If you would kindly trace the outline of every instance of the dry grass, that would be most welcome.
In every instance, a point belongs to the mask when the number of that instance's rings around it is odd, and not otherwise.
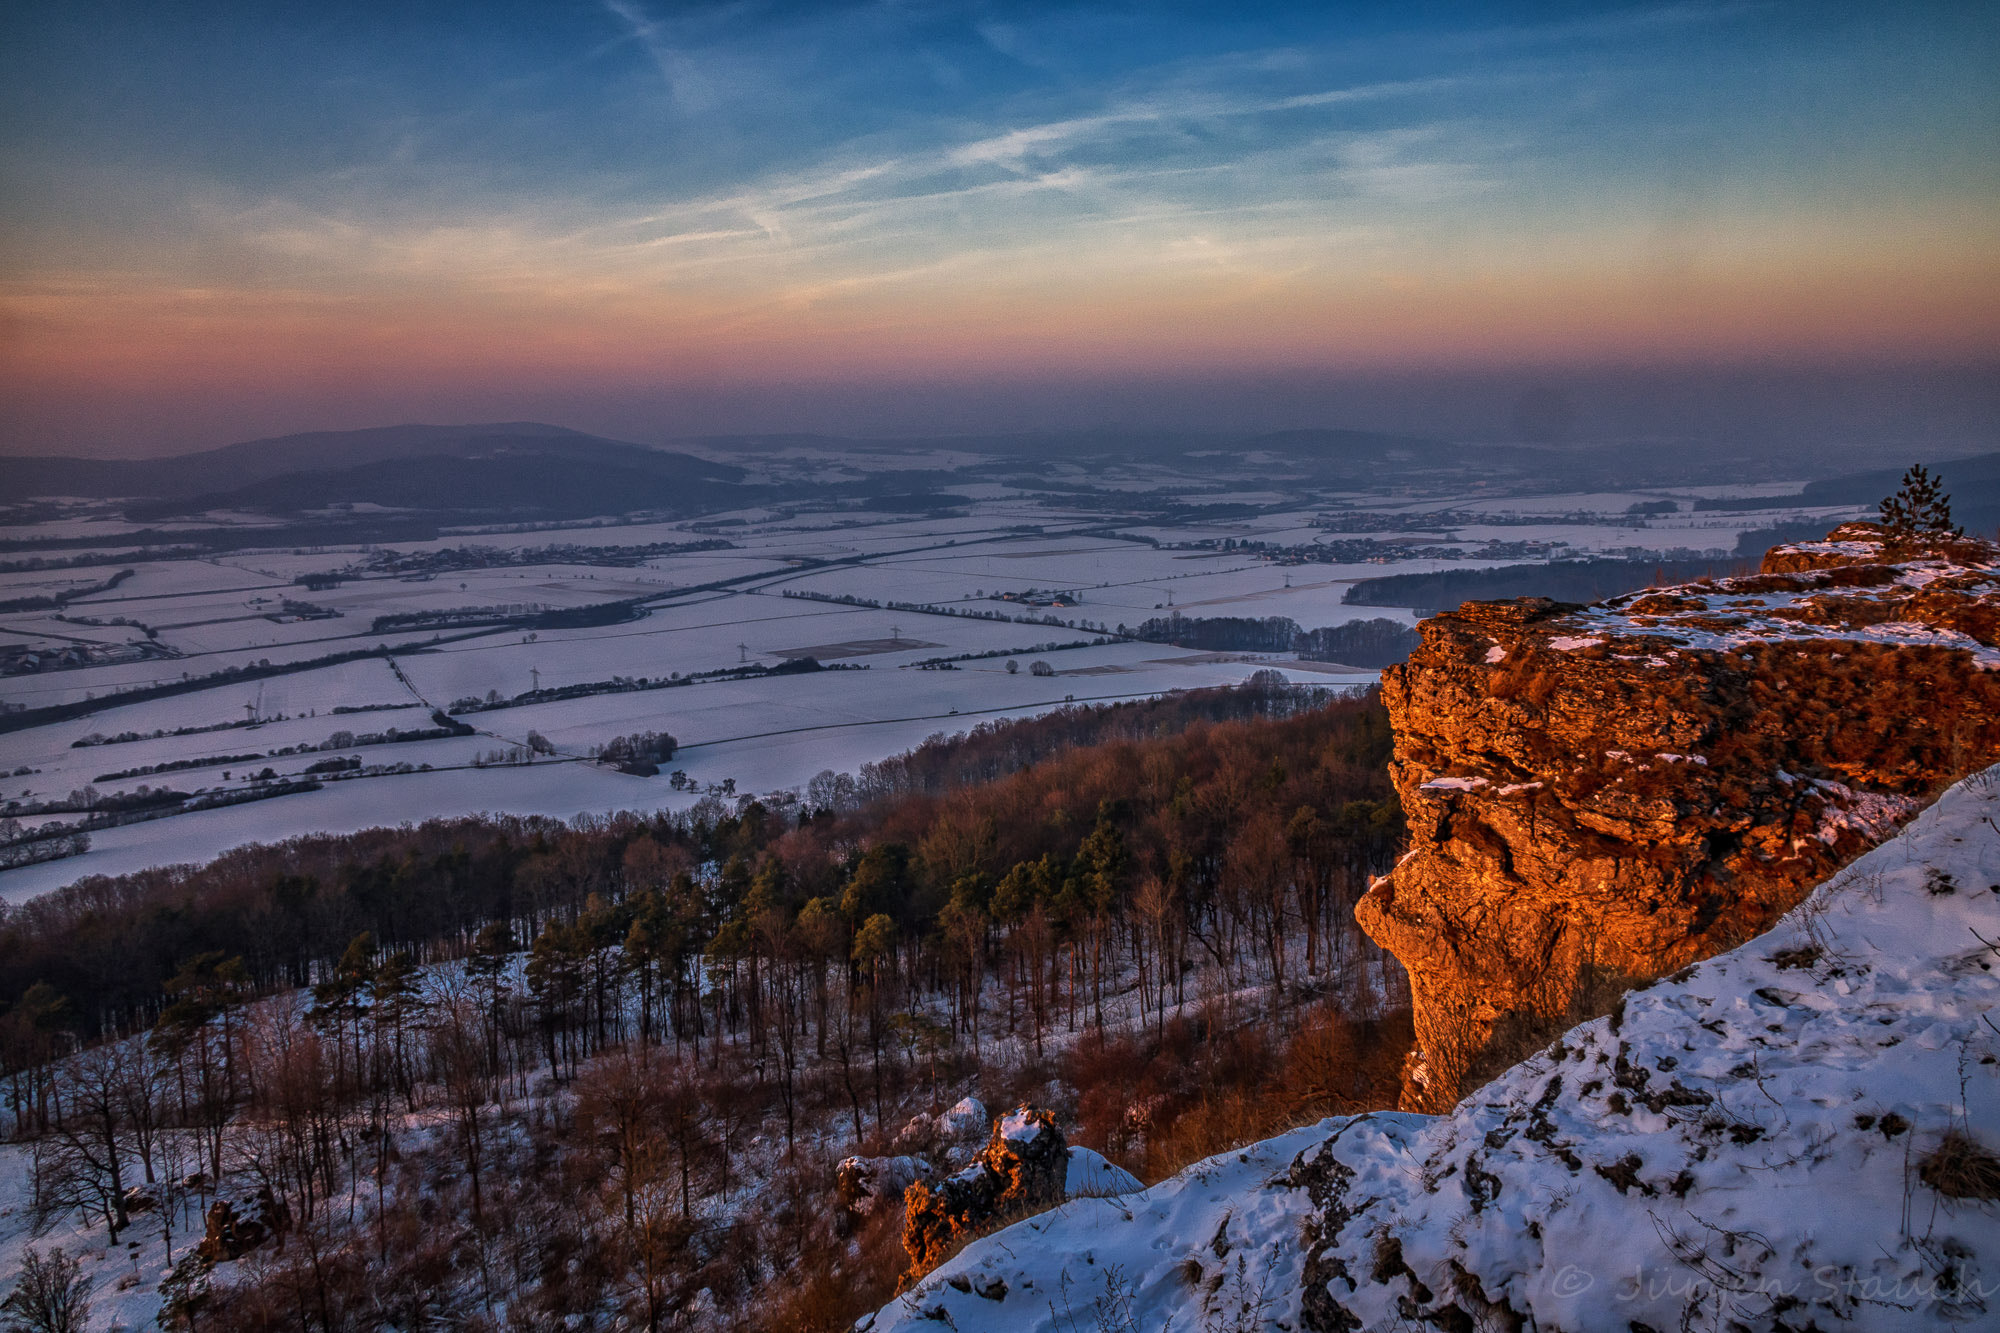
[[[1918,1175],[1925,1185],[1948,1198],[1989,1201],[2000,1200],[2000,1157],[1966,1133],[1955,1128],[1946,1132],[1938,1144],[1919,1164]]]

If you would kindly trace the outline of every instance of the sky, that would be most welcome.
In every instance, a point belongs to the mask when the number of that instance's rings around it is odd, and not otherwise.
[[[797,429],[896,434],[1106,426],[1223,429],[1349,424],[1504,436],[1551,393],[1579,403],[1578,427],[1644,433],[1649,415],[1873,428],[1886,420],[2000,446],[2000,4],[1087,4],[413,0],[383,6],[274,0],[14,0],[0,17],[0,451],[141,455],[290,431],[426,420],[545,419],[636,439]]]

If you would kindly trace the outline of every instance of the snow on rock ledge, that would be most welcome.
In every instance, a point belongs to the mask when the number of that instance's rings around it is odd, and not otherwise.
[[[1993,1152],[2000,1144],[2000,768],[1963,781],[1895,837],[1826,882],[1767,934],[1628,997],[1615,1015],[1584,1024],[1438,1118],[1394,1113],[1332,1119],[1202,1163],[1141,1194],[1074,1201],[971,1245],[861,1327],[874,1333],[1089,1328],[1108,1309],[1112,1328],[1301,1328],[1325,1333],[1431,1327],[1536,1330],[1803,1329],[1966,1329],[2000,1324],[2000,1201],[1941,1192],[1931,1155],[1954,1129]]]

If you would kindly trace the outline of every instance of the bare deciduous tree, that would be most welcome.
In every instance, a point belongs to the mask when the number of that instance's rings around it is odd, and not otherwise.
[[[25,1251],[20,1274],[14,1289],[0,1305],[0,1316],[5,1316],[4,1333],[83,1333],[89,1317],[91,1279],[81,1272],[81,1261],[52,1248],[45,1256],[29,1246]]]

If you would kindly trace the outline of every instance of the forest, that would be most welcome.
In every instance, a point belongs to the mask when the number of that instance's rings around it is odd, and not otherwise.
[[[1169,616],[1149,619],[1132,632],[1134,637],[1212,651],[1296,652],[1303,659],[1374,668],[1401,663],[1421,641],[1415,630],[1394,620],[1380,618],[1345,622],[1340,625],[1304,630],[1290,617],[1185,617],[1176,612]]]
[[[1355,582],[1344,597],[1346,604],[1409,607],[1428,614],[1453,609],[1466,600],[1496,600],[1535,596],[1585,604],[1639,589],[1752,572],[1769,543],[1761,540],[1752,553],[1740,548],[1735,559],[1591,559],[1383,576]],[[1824,534],[1825,524],[1810,528],[1813,538]]]
[[[857,1217],[832,1206],[834,1163],[848,1154],[945,1153],[925,1118],[971,1091],[993,1108],[1029,1099],[1056,1110],[1071,1136],[1149,1180],[1293,1122],[1391,1103],[1409,1028],[1402,975],[1353,928],[1352,903],[1398,849],[1401,817],[1386,778],[1390,733],[1379,699],[1286,685],[1275,679],[979,727],[849,775],[821,774],[799,802],[708,798],[684,813],[576,820],[464,819],[241,849],[207,865],[83,882],[0,915],[0,1031],[9,1133],[31,1149],[38,1215],[89,1218],[113,1238],[149,1213],[175,1260],[163,1317],[169,1327],[322,1331],[370,1328],[843,1328],[908,1276],[893,1208]],[[279,1234],[240,1254],[211,1211],[218,1198]]]

